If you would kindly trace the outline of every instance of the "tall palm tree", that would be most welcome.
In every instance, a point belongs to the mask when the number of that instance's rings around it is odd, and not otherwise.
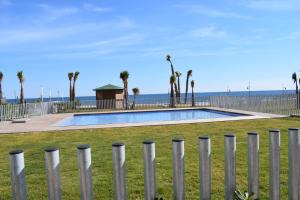
[[[188,91],[189,83],[189,79],[192,75],[192,70],[188,70],[186,80],[186,84],[185,99],[185,105],[187,102]]]
[[[175,100],[174,89],[174,85],[176,81],[176,77],[173,75],[171,75],[170,80],[171,93],[170,94],[170,106],[171,108],[175,108],[176,106],[175,107],[175,102],[176,98]]]
[[[133,110],[135,108],[136,96],[137,96],[141,93],[140,92],[139,88],[135,87],[137,88],[133,88],[132,91],[134,95],[134,98],[132,108]]]
[[[73,72],[69,72],[68,74],[69,84],[70,84],[69,89],[69,94],[70,98],[69,98],[71,102],[73,97],[72,92],[72,82],[74,75],[74,73]]]
[[[175,79],[176,79],[174,68],[171,58],[171,56],[172,55],[168,54],[166,56],[166,61],[170,63],[172,75],[174,75],[175,77]],[[174,84],[175,92],[177,94],[178,94],[178,90],[176,82],[176,80]]]
[[[3,74],[4,73],[0,72],[0,104],[4,103],[3,102],[3,97],[2,86]]]
[[[192,107],[196,106],[195,105],[195,101],[194,90],[194,80],[191,81],[192,95]]]
[[[299,95],[298,82],[298,78],[296,73],[295,71],[292,75],[292,80],[293,80],[296,87],[296,94],[297,104],[297,108],[299,108]]]
[[[80,72],[77,71],[74,73],[73,82],[72,97],[72,101],[75,101],[76,93],[76,87],[75,89],[77,79],[78,79]]]
[[[176,95],[177,99],[177,103],[180,104],[181,93],[180,84],[180,76],[183,74],[181,72],[177,71],[176,70],[175,74],[177,78],[178,89]]]
[[[25,103],[24,98],[24,90],[23,86],[25,79],[25,75],[24,77],[23,71],[19,71],[18,73],[17,71],[17,76],[19,80],[21,88],[20,91],[20,101],[19,99],[20,104],[24,104]]]
[[[128,71],[122,71],[120,74],[120,79],[122,79],[124,87],[124,96],[125,108],[128,109],[129,109],[128,94],[128,81],[129,75]]]

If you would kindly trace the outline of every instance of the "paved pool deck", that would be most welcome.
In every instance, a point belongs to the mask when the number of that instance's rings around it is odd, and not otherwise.
[[[104,125],[97,125],[75,126],[67,126],[63,127],[56,124],[59,122],[69,117],[71,117],[75,114],[88,114],[101,113],[124,112],[142,112],[147,110],[129,111],[121,111],[99,112],[72,113],[60,114],[51,114],[43,116],[38,116],[32,117],[25,123],[13,123],[10,121],[0,122],[0,134],[25,133],[33,132],[50,131],[70,130],[87,129],[111,128],[124,127],[150,126],[165,125],[183,124],[202,123],[228,121],[248,120],[278,118],[287,117],[289,116],[263,113],[245,111],[229,109],[218,108],[212,107],[200,107],[206,109],[211,109],[221,111],[237,113],[249,115],[250,116],[243,116],[228,118],[202,119],[192,120],[170,121],[147,122],[141,123],[112,124]],[[178,108],[175,110],[181,109],[197,109],[194,107],[192,108]],[[159,109],[155,110],[150,111],[165,110],[173,110],[175,109]]]

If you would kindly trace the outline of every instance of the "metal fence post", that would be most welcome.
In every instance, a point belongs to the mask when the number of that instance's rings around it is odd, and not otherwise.
[[[47,174],[48,186],[48,199],[51,200],[60,200],[61,198],[61,190],[60,171],[60,166],[59,151],[57,148],[53,147],[49,147],[45,149],[45,161]]]
[[[26,182],[25,175],[24,153],[22,150],[21,150],[16,150],[9,152],[10,164],[10,170],[11,180],[12,192],[13,200],[27,200]]]
[[[184,173],[184,140],[182,139],[174,139],[172,140],[173,152],[173,181],[174,199],[177,200],[184,200],[185,198],[185,192]]]
[[[89,145],[79,145],[77,148],[78,163],[79,169],[80,180],[81,200],[93,200],[93,192],[92,173],[92,166],[91,153],[91,149]]]
[[[289,200],[298,200],[299,198],[299,149],[299,129],[297,128],[290,128],[288,131],[288,153],[289,171],[288,169],[289,174],[288,178],[289,182],[288,187],[288,192]]]
[[[224,154],[225,164],[225,200],[230,200],[234,199],[234,195],[236,188],[236,136],[234,135],[225,135],[224,138],[224,146],[225,152],[224,150],[225,156]]]
[[[199,137],[199,159],[200,163],[199,164],[200,184],[200,200],[210,200],[211,198],[211,141],[209,137],[207,136],[201,136],[203,137]]]
[[[144,184],[145,200],[153,200],[157,197],[156,184],[156,164],[155,147],[155,143],[152,141],[145,141],[143,142],[144,150]]]
[[[125,145],[122,143],[115,143],[112,145],[113,151],[113,161],[114,181],[114,194],[115,192],[114,199],[117,200],[125,200],[127,199],[126,188],[126,178],[125,159]]]
[[[270,158],[270,199],[275,200],[279,200],[280,198],[280,131],[275,129],[269,131],[269,139],[270,145],[269,149],[270,153],[269,152]]]
[[[254,195],[254,199],[258,199],[259,197],[259,137],[258,133],[248,133],[248,191],[251,195],[252,192]]]

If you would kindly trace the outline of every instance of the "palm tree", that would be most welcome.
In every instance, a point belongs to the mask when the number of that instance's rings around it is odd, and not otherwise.
[[[176,98],[175,100],[174,89],[174,85],[176,81],[176,77],[173,75],[171,75],[170,80],[171,93],[170,94],[170,106],[171,108],[175,108],[175,102]]]
[[[293,80],[296,87],[296,94],[297,104],[297,108],[299,108],[299,97],[298,82],[298,78],[296,73],[295,71],[292,75],[292,80]]]
[[[185,105],[187,102],[188,91],[189,83],[189,79],[192,75],[192,70],[188,70],[186,80],[186,84],[185,99]]]
[[[192,95],[192,107],[196,106],[195,105],[195,101],[194,90],[194,80],[191,81]]]
[[[139,88],[135,87],[137,88],[133,88],[132,91],[134,95],[133,106],[132,104],[132,109],[136,108],[135,107],[136,95],[137,97],[140,93],[140,92]]]
[[[128,99],[128,81],[129,75],[128,71],[122,71],[120,74],[120,79],[122,79],[124,87],[124,94],[125,108],[127,109],[129,108],[128,105],[129,104]]]
[[[0,72],[0,104],[4,103],[3,102],[3,97],[2,86],[3,74],[4,73]]]
[[[76,82],[80,73],[80,72],[77,71],[74,73],[73,82],[72,97],[72,101],[75,101],[76,93],[76,87],[75,89]]]
[[[180,76],[183,74],[181,72],[177,71],[176,70],[175,74],[177,78],[178,89],[176,95],[177,99],[177,103],[180,104],[181,93],[180,86]]]
[[[70,100],[71,102],[73,97],[72,92],[72,80],[74,76],[74,73],[73,72],[69,72],[68,74],[69,84],[70,82],[69,91]]]
[[[21,86],[20,95],[20,104],[24,104],[25,103],[24,98],[24,90],[23,86],[25,79],[25,75],[24,77],[23,71],[19,71],[18,73],[17,71],[17,76],[19,80]]]
[[[171,56],[172,55],[168,54],[166,56],[166,61],[170,63],[172,75],[174,75],[175,79],[176,79],[175,73],[173,65],[171,58]],[[174,86],[176,95],[177,97],[178,91],[176,81],[175,81]]]

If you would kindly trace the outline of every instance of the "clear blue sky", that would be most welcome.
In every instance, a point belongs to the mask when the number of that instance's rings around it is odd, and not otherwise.
[[[261,90],[282,89],[283,86],[292,89],[291,73],[295,71],[299,72],[300,66],[300,0],[221,0],[217,1],[205,0],[182,1],[174,0],[165,1],[121,0],[116,1],[92,0],[87,1],[77,0],[53,0],[49,1],[21,0],[0,0],[0,69],[4,74],[3,88],[5,96],[9,98],[14,97],[14,91],[19,92],[19,86],[16,74],[17,70],[23,70],[26,77],[25,86],[25,97],[37,97],[40,93],[40,87],[43,86],[46,97],[52,89],[52,96],[56,96],[59,89],[64,95],[68,94],[67,72],[77,70],[81,72],[77,86],[79,96],[93,95],[93,88],[109,83],[122,85],[118,75],[121,70],[128,70],[130,74],[129,87],[139,87],[142,93],[164,93],[168,91],[168,83],[170,72],[169,64],[165,60],[166,53],[170,53],[173,57],[173,61],[176,69],[184,73],[182,80],[183,85],[187,69],[192,69],[197,92],[218,91],[225,91],[228,87],[232,90],[245,90],[249,80],[253,90]]]

